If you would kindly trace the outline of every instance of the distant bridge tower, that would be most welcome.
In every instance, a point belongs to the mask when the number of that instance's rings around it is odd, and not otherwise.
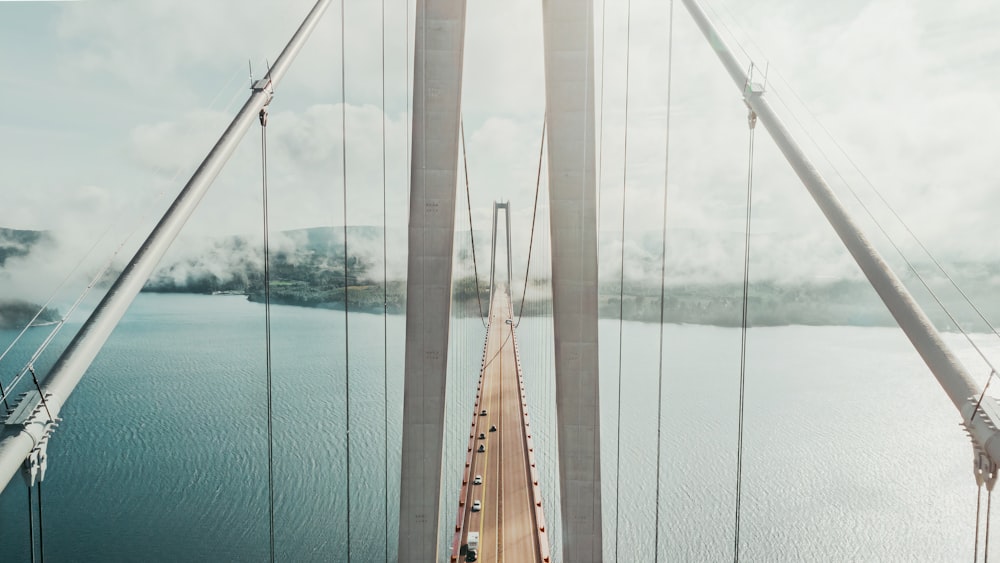
[[[543,0],[550,198],[557,413],[564,559],[577,563],[602,560],[597,325],[597,254],[592,15],[591,3],[572,0]],[[402,460],[400,502],[399,561],[437,561],[437,547],[450,311],[460,109],[466,0],[418,0],[416,7],[413,116]]]

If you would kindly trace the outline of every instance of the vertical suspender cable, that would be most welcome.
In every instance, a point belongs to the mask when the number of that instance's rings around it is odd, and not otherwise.
[[[386,123],[385,80],[386,76],[385,67],[385,0],[382,0],[381,5],[381,81],[381,98],[382,168],[383,255],[383,376],[384,424],[384,518],[385,562],[389,562],[389,531],[388,458],[388,314],[387,291],[387,209],[386,166]]]
[[[409,189],[411,169],[411,126],[412,126],[410,114],[410,75],[409,71],[411,63],[409,47],[410,45],[409,24],[410,8],[410,0],[407,0],[404,18],[405,22],[405,61],[404,65],[405,73],[405,87],[404,87],[406,99],[404,126],[404,131],[406,139],[406,184],[407,210],[409,210],[409,203],[410,191]]]
[[[619,545],[620,497],[620,473],[621,465],[620,461],[622,386],[622,354],[623,332],[624,290],[625,233],[627,177],[628,122],[630,35],[631,13],[629,0],[627,7],[625,83],[624,126],[623,169],[621,227],[621,262],[619,296],[619,330],[617,414],[616,467],[615,490],[615,559],[619,560],[618,549]]]
[[[584,141],[581,145],[581,164],[580,201],[586,201],[587,183],[586,179],[587,161],[594,156],[588,150],[588,144],[586,138],[593,124],[589,122],[589,117],[593,115],[593,101],[588,93],[588,88],[584,86],[583,90],[584,124]],[[585,256],[584,227],[586,212],[582,207],[578,215],[580,222],[578,251],[580,256]],[[598,522],[602,522],[601,517],[592,517],[591,537],[603,538],[603,531],[598,526]],[[595,428],[592,446],[592,451],[600,453],[600,427],[598,423]],[[591,458],[591,475],[597,475],[601,470],[598,454]],[[592,496],[592,514],[600,514],[600,494]],[[593,79],[591,73],[593,64],[584,64],[585,84],[590,84]],[[593,29],[593,10],[592,5],[587,8],[587,29]],[[600,420],[600,406],[599,401],[594,401],[593,412],[595,422]],[[593,41],[587,40],[587,61],[593,61]],[[584,292],[578,292],[577,301],[577,311],[583,311]],[[599,396],[600,384],[599,369],[598,365],[595,383],[597,390],[595,397]],[[553,306],[553,343],[554,341],[554,304]],[[599,261],[599,243],[595,252]],[[598,542],[603,550],[603,539]],[[599,217],[598,219],[598,239],[599,237]]]
[[[38,494],[37,498],[38,514],[38,532],[39,539],[38,543],[39,551],[39,562],[44,563],[44,543],[43,532],[44,528],[43,521],[43,511],[42,488],[42,481],[38,480]]]
[[[992,486],[988,485],[987,490],[986,524],[985,528],[984,549],[984,557],[983,562],[988,563],[989,551],[990,521],[992,490]]]
[[[657,399],[656,463],[655,506],[654,529],[654,563],[659,561],[660,501],[661,456],[662,444],[662,402],[664,347],[664,322],[666,262],[667,221],[669,181],[670,115],[671,105],[673,24],[673,0],[669,0],[669,13],[667,61],[668,68],[666,100],[666,122],[665,126],[666,134],[664,154],[665,162],[661,249],[661,281],[659,305],[660,309],[659,326],[659,345]]]
[[[747,195],[745,237],[744,270],[742,305],[741,338],[738,416],[738,430],[735,507],[734,526],[734,561],[739,562],[739,550],[742,464],[743,450],[744,418],[744,400],[746,361],[746,349],[748,321],[749,274],[753,173],[754,137],[756,116],[751,110],[750,123],[749,146],[747,181]]]
[[[602,26],[601,43],[601,67],[600,88],[601,108],[599,122],[600,135],[598,139],[598,152],[596,181],[597,203],[596,211],[597,215],[598,233],[600,233],[601,190],[603,170],[603,144],[604,132],[603,127],[604,123],[603,116],[605,104],[604,103],[604,88],[606,28],[606,0],[602,0],[601,7],[602,5],[601,22]],[[598,243],[598,254],[600,251],[600,246]]]
[[[532,253],[534,241],[534,237],[540,188],[540,183],[545,145],[546,121],[543,116],[543,124],[540,147],[538,169],[536,180],[536,190],[534,199],[532,219],[526,268],[522,297],[519,309],[517,323],[513,326],[518,327],[522,318],[529,278]]]
[[[263,281],[265,312],[265,354],[266,378],[267,456],[268,502],[269,527],[269,553],[271,563],[275,561],[274,493],[273,462],[273,419],[271,321],[269,248],[269,216],[267,174],[267,153],[266,132],[267,116],[266,109],[261,109],[259,116],[261,127],[262,203],[263,213],[262,217],[264,256],[264,268]]]
[[[349,280],[348,271],[349,267],[347,211],[346,136],[346,75],[345,8],[346,0],[341,0],[341,56],[340,60],[341,80],[342,147],[343,223],[343,250],[344,270],[343,274],[344,292],[344,336],[345,354],[344,358],[345,374],[344,378],[346,435],[345,441],[346,451],[346,489],[347,557],[348,563],[351,559],[351,439],[350,399],[349,326]]]
[[[975,525],[974,550],[974,563],[978,563],[978,551],[979,539],[980,525],[982,486],[983,482],[981,477],[981,473],[977,470],[976,474],[977,486],[976,518]]]
[[[477,301],[479,306],[479,317],[484,327],[488,326],[484,315],[484,311],[481,300],[477,264],[475,250],[474,234],[471,207],[471,199],[467,161],[467,155],[464,131],[464,119],[460,118],[460,129],[462,150],[467,204],[469,221],[470,239],[471,243]]]
[[[31,563],[35,563],[35,553],[34,530],[32,491],[30,484],[27,488],[28,513],[29,529],[29,536],[30,558]]]

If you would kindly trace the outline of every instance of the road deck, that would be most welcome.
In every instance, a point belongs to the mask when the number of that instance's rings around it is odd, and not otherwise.
[[[452,561],[465,561],[465,556],[458,555],[467,543],[469,532],[479,532],[478,562],[544,562],[549,560],[549,552],[533,450],[514,332],[510,299],[504,290],[497,290],[492,303],[479,390],[471,421],[469,449],[460,497],[459,518],[456,524]],[[473,513],[472,507],[478,499],[482,509]],[[483,478],[479,486],[473,482],[478,474]]]

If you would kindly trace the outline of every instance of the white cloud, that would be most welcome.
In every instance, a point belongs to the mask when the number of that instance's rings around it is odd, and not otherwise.
[[[158,192],[176,193],[246,94],[245,64],[251,58],[259,75],[303,17],[312,2],[152,1],[132,3],[94,1],[63,6],[56,28],[38,34],[51,43],[28,49],[21,89],[18,117],[0,120],[0,134],[27,139],[6,169],[0,224],[75,231],[68,238],[93,237],[94,225],[144,209],[153,213],[165,203],[147,204]],[[802,108],[783,80],[788,80],[928,245],[948,259],[1000,259],[1000,245],[982,244],[1000,207],[994,158],[1000,115],[996,11],[970,3],[945,9],[930,1],[876,0],[817,5],[769,1],[751,6],[714,0],[708,6],[760,64],[769,61],[769,94],[797,132],[801,121],[852,184],[861,180]],[[739,271],[747,147],[746,111],[735,89],[679,2],[675,7],[670,149],[670,223],[678,238],[669,244],[677,272],[707,278]],[[526,247],[544,101],[540,4],[519,0],[503,4],[469,3],[463,95],[475,227],[488,230],[493,199],[511,199],[518,247]],[[272,225],[281,229],[341,222],[340,11],[335,4],[279,90],[272,108],[270,143]],[[667,3],[635,0],[630,33],[626,232],[641,233],[659,228],[663,189],[667,67]],[[758,130],[755,175],[755,271],[764,276],[800,279],[854,274],[838,242],[766,136]],[[347,110],[349,223],[379,224],[382,210],[382,60],[379,3],[347,5]],[[601,29],[601,2],[595,7],[598,66],[603,58],[601,223],[606,245],[617,245],[623,176],[626,15],[621,4],[611,2]],[[406,226],[406,54],[404,0],[386,7],[387,186],[390,221]],[[255,229],[259,214],[259,148],[254,129],[192,220],[191,233],[218,234]],[[838,177],[818,152],[816,162],[840,191]]]

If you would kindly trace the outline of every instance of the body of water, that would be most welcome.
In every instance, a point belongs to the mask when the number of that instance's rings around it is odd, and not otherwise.
[[[45,554],[49,561],[265,561],[268,556],[267,435],[263,307],[236,296],[144,295],[139,297],[70,400],[49,449],[49,468],[44,487]],[[752,329],[748,336],[740,557],[747,561],[956,561],[972,557],[976,501],[969,442],[960,429],[958,414],[898,329],[798,326]],[[392,561],[397,555],[399,448],[402,423],[403,316],[384,317],[351,313],[346,342],[344,312],[286,307],[273,307],[273,412],[276,552],[281,561],[347,561],[348,536],[352,561]],[[663,561],[723,561],[733,557],[740,329],[666,325],[661,411],[657,399],[659,325],[625,322],[620,349],[618,321],[601,321],[603,504],[606,560],[651,560],[657,548]],[[524,318],[518,333],[552,539],[560,539],[550,327],[541,318]],[[451,526],[485,331],[477,318],[454,319],[443,495],[443,528]],[[28,561],[26,487],[17,479],[0,496],[0,540],[4,561]],[[29,343],[1,366],[8,380],[48,329],[29,332]],[[350,474],[347,467],[345,356],[350,370]],[[660,418],[659,491],[657,495],[657,414]],[[0,332],[4,347],[15,333]],[[981,337],[994,354],[1000,346]]]

